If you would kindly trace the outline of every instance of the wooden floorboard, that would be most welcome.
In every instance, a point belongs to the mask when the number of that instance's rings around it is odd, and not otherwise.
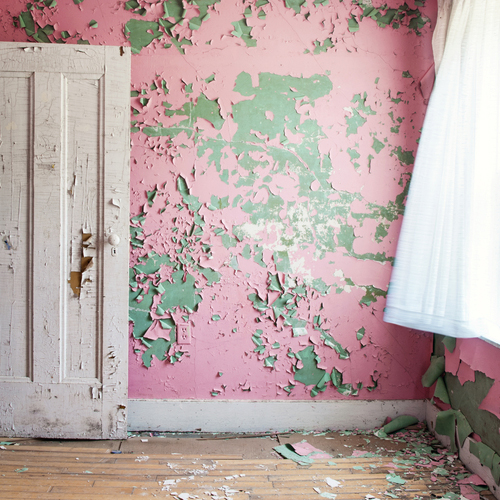
[[[278,459],[243,459],[238,455],[191,455],[181,456],[177,454],[151,455],[127,453],[115,454],[103,449],[19,445],[0,450],[0,499],[13,499],[68,500],[79,499],[104,500],[129,497],[142,498],[255,500],[268,499],[311,499],[334,498],[342,500],[390,499],[392,494],[401,500],[409,500],[439,498],[447,493],[460,491],[444,477],[432,477],[431,468],[407,467],[388,457],[360,458],[337,458],[330,460],[318,460],[309,465],[300,465],[290,460]],[[405,484],[390,483],[387,476],[395,472]],[[332,480],[338,481],[338,486],[331,487]]]

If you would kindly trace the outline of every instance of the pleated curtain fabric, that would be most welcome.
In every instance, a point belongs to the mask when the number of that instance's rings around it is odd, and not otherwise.
[[[457,337],[482,337],[500,343],[500,0],[453,0],[445,37],[444,49],[425,119],[413,173],[383,320],[415,329]]]

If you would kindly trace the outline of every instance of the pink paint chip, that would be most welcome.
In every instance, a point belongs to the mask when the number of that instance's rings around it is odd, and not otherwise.
[[[301,443],[292,444],[293,449],[298,455],[305,456],[311,455],[311,458],[320,459],[324,458],[325,459],[331,458],[332,456],[314,447],[305,441],[299,442]]]
[[[476,485],[481,486],[485,486],[486,484],[484,480],[476,474],[475,474],[468,477],[462,479],[458,481],[458,484],[465,485],[473,484]]]
[[[500,382],[497,378],[493,385],[490,389],[488,393],[479,406],[479,409],[488,411],[496,416],[500,418]]]
[[[369,453],[368,452],[360,450],[353,450],[352,455],[350,456],[355,457],[362,457]]]
[[[460,492],[462,496],[469,500],[480,500],[480,496],[479,493],[474,490],[471,486],[467,485],[461,485],[460,488]]]

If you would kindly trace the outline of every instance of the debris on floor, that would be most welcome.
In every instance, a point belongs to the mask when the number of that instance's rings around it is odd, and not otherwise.
[[[309,444],[306,440],[303,440],[295,444],[285,444],[274,447],[274,450],[284,458],[293,460],[297,463],[302,465],[314,462],[315,459],[327,459],[332,458],[330,455]]]
[[[479,476],[469,472],[454,453],[442,446],[426,428],[425,424],[419,422],[390,433],[371,430],[273,433],[260,436],[209,434],[135,433],[127,440],[116,442],[75,442],[35,440],[22,440],[0,452],[0,486],[3,498],[17,498],[20,491],[23,499],[34,498],[52,499],[89,498],[96,494],[109,499],[116,495],[151,496],[181,500],[254,500],[283,498],[353,500],[494,500],[493,496]]]

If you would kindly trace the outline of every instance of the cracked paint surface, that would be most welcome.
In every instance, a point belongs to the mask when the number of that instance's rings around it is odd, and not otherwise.
[[[382,3],[357,0],[243,1],[215,0],[120,1],[32,2],[17,0],[2,8],[2,31],[4,40],[132,45],[131,134],[130,370],[129,393],[131,398],[322,399],[406,399],[425,397],[426,391],[416,383],[426,369],[431,348],[431,338],[382,322],[382,314],[425,106],[419,83],[432,65],[431,28],[436,8],[432,0]],[[190,325],[191,344],[177,343],[178,325]]]

